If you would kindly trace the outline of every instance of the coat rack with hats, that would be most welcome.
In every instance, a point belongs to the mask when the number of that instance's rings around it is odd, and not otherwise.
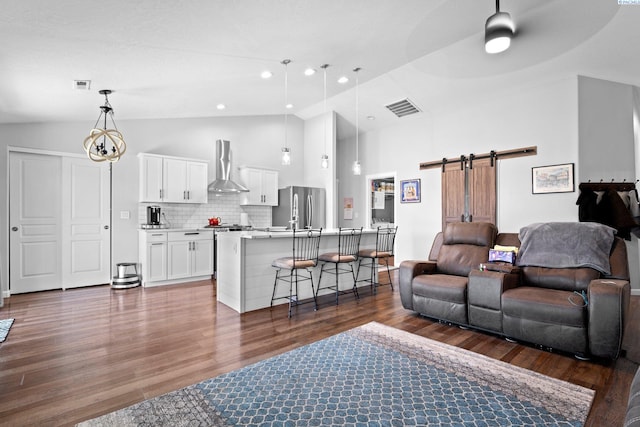
[[[640,201],[636,187],[636,182],[625,181],[607,181],[601,180],[597,182],[587,181],[579,184],[580,193],[577,200],[579,222],[597,222],[616,228],[618,236],[630,240],[631,234],[640,237]]]

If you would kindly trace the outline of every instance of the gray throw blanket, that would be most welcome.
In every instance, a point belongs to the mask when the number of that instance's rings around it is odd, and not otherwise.
[[[522,266],[532,266],[556,268],[590,267],[606,275],[610,275],[610,267],[609,256],[614,239],[615,229],[602,224],[590,222],[555,222],[550,223],[536,223],[522,228],[519,233],[521,244],[517,265]]]

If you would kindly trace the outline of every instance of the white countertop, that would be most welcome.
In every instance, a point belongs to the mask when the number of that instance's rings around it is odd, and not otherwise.
[[[267,231],[252,230],[248,231],[230,231],[234,236],[240,235],[241,238],[248,239],[282,238],[291,238],[293,234],[292,230],[277,231]],[[329,235],[338,235],[339,229],[322,229],[322,236]],[[376,233],[377,230],[373,229],[363,229],[362,233],[365,234]],[[306,230],[298,230],[298,233],[304,232]]]
[[[220,230],[218,235],[228,233],[234,236],[239,236],[245,239],[283,238],[290,238],[293,233],[291,230],[279,230],[271,230],[267,231],[259,230],[229,231],[224,231]],[[215,231],[215,228],[202,227],[198,228],[166,228],[144,229],[139,229],[139,231],[150,233],[169,232],[194,232]],[[334,228],[336,229],[322,229],[322,235],[338,235],[340,229]],[[365,234],[376,233],[376,229],[363,229],[362,233]],[[298,233],[305,231],[303,230],[298,230]]]
[[[202,228],[159,228],[143,229],[139,229],[139,231],[146,232],[158,233],[159,232],[195,232],[210,231],[214,231],[214,229],[212,228],[200,227]]]

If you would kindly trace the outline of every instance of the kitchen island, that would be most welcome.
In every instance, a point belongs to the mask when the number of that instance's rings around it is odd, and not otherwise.
[[[240,313],[270,307],[276,270],[271,265],[274,259],[292,256],[292,231],[239,231],[233,232],[219,233],[217,237],[217,300]],[[337,251],[338,243],[338,229],[323,230],[320,242],[320,253]],[[375,247],[376,239],[376,230],[363,230],[360,244],[360,248]],[[311,286],[308,282],[303,282],[299,288],[299,300],[312,298]],[[353,287],[351,275],[340,275],[340,289],[348,290]],[[313,271],[314,288],[317,288],[320,271],[320,264]],[[288,294],[287,285],[281,284],[277,296]],[[328,275],[322,279],[324,284],[326,280],[335,281],[335,275]],[[318,295],[334,293],[331,289],[323,289]],[[369,269],[367,269],[361,278],[368,277]],[[365,281],[360,286],[370,286]],[[287,302],[279,300],[273,304]],[[357,268],[356,262],[353,268]]]

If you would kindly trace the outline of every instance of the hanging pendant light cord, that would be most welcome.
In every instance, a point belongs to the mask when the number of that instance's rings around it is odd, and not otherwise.
[[[358,73],[361,69],[359,68],[354,69],[356,76],[356,116],[355,120],[356,126],[356,160],[359,161],[359,80]]]
[[[285,135],[284,142],[285,148],[288,148],[288,65],[290,61],[291,60],[285,60],[281,62],[285,65]]]
[[[327,95],[327,74],[326,70],[329,64],[322,64],[323,72],[323,111],[324,121],[323,119],[324,129],[324,154],[327,155],[327,146],[326,129]]]

